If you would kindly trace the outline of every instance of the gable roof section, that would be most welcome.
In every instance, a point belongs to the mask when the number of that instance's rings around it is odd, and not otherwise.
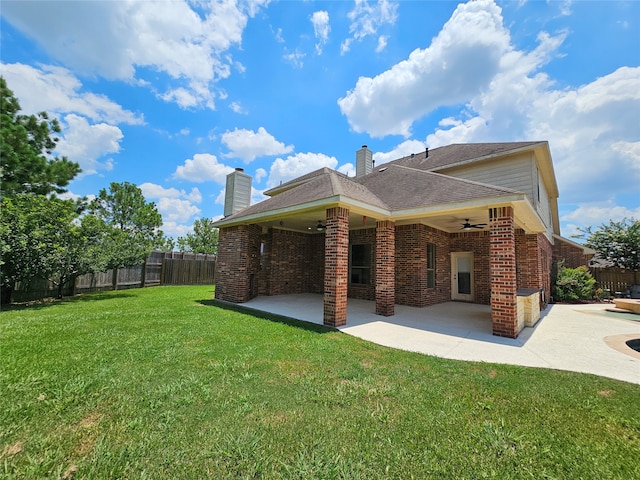
[[[252,216],[264,213],[299,208],[315,203],[335,199],[335,201],[348,199],[359,202],[388,211],[388,206],[365,186],[360,184],[338,172],[326,168],[312,172],[311,179],[289,188],[272,197],[225,218],[221,221],[232,221],[244,217]]]
[[[526,150],[540,144],[545,144],[546,142],[533,141],[535,142],[515,142],[485,143],[453,144],[429,150],[428,155],[424,152],[405,157],[389,162],[391,164],[406,166],[421,170],[436,171],[442,168],[446,168],[465,163],[481,161],[487,159],[512,153],[516,153],[521,150]]]
[[[346,176],[338,172],[327,167],[323,167],[309,173],[293,179],[263,192],[266,196],[274,196],[291,189],[297,186],[307,182],[312,179],[321,175],[329,173],[337,173],[335,174]]]
[[[497,187],[427,171],[423,171],[396,165],[388,165],[369,175],[356,179],[352,179],[330,169],[323,169],[315,172],[311,179],[290,188],[272,197],[216,222],[221,225],[232,224],[251,218],[256,219],[263,215],[278,215],[284,212],[299,211],[332,203],[361,204],[393,216],[393,212],[432,207],[439,205],[462,203],[473,200],[493,198],[523,194],[512,189]],[[392,188],[400,184],[403,188]]]

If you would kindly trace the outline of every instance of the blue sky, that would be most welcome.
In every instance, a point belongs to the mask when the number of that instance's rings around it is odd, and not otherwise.
[[[498,141],[549,140],[560,192],[559,205],[562,233],[568,237],[576,228],[640,215],[640,1],[479,1],[469,3],[414,1],[188,1],[1,1],[1,73],[20,101],[25,114],[45,110],[59,118],[64,130],[57,152],[80,164],[84,172],[69,185],[70,195],[92,195],[113,181],[137,183],[163,215],[164,231],[172,236],[185,235],[197,217],[222,217],[225,176],[237,166],[253,176],[253,202],[261,200],[264,189],[324,166],[354,175],[355,151],[365,144],[373,151],[377,165],[407,154],[453,143]]]

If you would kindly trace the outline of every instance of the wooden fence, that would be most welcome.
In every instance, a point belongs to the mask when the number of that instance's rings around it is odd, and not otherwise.
[[[613,267],[606,267],[604,268],[591,268],[590,270],[597,283],[597,287],[609,290],[613,295],[617,292],[623,293],[627,291],[631,290],[632,285],[640,285],[640,271],[636,271],[632,270]]]
[[[141,265],[95,273],[79,276],[72,282],[64,286],[63,293],[67,297],[79,293],[109,290],[115,290],[165,285],[214,285],[215,255],[186,253],[182,252],[151,252],[145,263]],[[57,295],[57,286],[47,279],[37,279],[27,285],[17,284],[13,293],[13,299],[18,302],[29,301]]]

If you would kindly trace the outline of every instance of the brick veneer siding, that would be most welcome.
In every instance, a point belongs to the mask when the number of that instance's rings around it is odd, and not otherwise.
[[[489,232],[485,231],[472,231],[455,233],[450,235],[450,246],[451,252],[473,252],[473,274],[474,296],[473,302],[488,305],[491,303],[491,287],[489,263]]]
[[[349,217],[349,210],[341,207],[326,209],[325,257],[324,292],[324,312],[323,321],[325,325],[336,327],[346,324],[348,281]]]
[[[512,207],[490,208],[490,250],[491,300],[493,335],[514,338],[518,336],[519,330],[517,311],[516,280],[516,256],[514,222],[513,211]]]
[[[556,238],[553,245],[553,262],[557,263],[564,260],[564,266],[568,268],[576,268],[580,266],[588,266],[588,257],[584,254],[584,250],[581,248],[559,240]]]
[[[238,303],[246,302],[258,294],[258,276],[260,269],[260,254],[261,228],[256,225],[242,225],[233,227],[221,228],[219,232],[219,243],[216,264],[215,276],[216,280],[215,299]]]
[[[386,316],[392,316],[395,312],[395,226],[394,222],[388,221],[382,221],[377,223],[376,234],[376,250],[375,257],[376,271],[375,275],[376,283],[375,291],[376,307],[376,314]]]
[[[396,226],[395,239],[395,300],[397,304],[419,307],[423,307],[445,302],[451,299],[450,255],[449,238],[445,232],[420,224]],[[435,243],[436,253],[436,283],[434,288],[427,288],[427,243]]]
[[[371,246],[371,260],[370,281],[369,285],[357,284],[348,283],[348,297],[351,298],[373,301],[375,300],[376,264],[376,228],[368,228],[364,229],[353,230],[349,232],[349,249],[352,245],[367,244]]]
[[[551,277],[550,277],[552,257],[552,246],[548,239],[543,233],[533,234],[525,234],[523,230],[517,228],[516,233],[517,286],[519,288],[524,288],[541,290],[545,293],[541,296],[541,308],[545,307],[550,293],[551,283]]]
[[[277,229],[271,229],[265,238],[265,248],[268,252],[268,260],[264,265],[266,272],[262,280],[265,284],[263,291],[267,295],[275,295],[305,293],[322,293],[324,278],[324,234],[307,234]]]

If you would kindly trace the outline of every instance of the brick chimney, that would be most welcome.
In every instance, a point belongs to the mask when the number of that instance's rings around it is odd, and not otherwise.
[[[244,173],[244,168],[236,168],[235,171],[227,175],[226,180],[226,187],[224,209],[224,216],[226,217],[235,213],[236,213],[250,205],[252,182],[252,177]]]

